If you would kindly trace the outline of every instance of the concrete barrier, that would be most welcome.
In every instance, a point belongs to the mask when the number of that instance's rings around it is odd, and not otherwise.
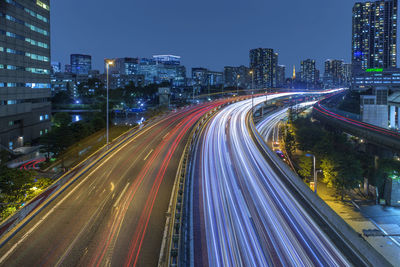
[[[345,247],[337,247],[343,251],[350,253],[358,257],[363,266],[391,266],[391,264],[380,254],[365,240],[338,215],[317,195],[303,182],[299,176],[295,173],[268,147],[263,138],[256,129],[252,116],[248,116],[248,125],[254,140],[265,157],[269,161],[274,165],[279,174],[281,173],[282,180],[291,185],[292,188],[309,206],[326,224],[342,241]]]

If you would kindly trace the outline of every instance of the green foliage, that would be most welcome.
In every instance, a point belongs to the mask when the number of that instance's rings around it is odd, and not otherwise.
[[[52,104],[55,105],[70,104],[73,102],[73,98],[71,94],[67,91],[60,91],[52,97]]]
[[[283,136],[285,147],[286,152],[290,155],[291,155],[295,152],[296,148],[296,142],[294,134],[290,126],[286,126],[284,130]]]
[[[327,184],[328,187],[332,187],[336,182],[338,178],[338,173],[336,170],[339,168],[335,165],[335,161],[328,157],[324,158],[323,158],[321,162],[320,167],[323,172],[323,182]]]
[[[371,173],[370,157],[369,159],[357,152],[355,145],[347,140],[343,134],[328,132],[318,124],[311,122],[310,118],[298,118],[293,121],[288,132],[292,132],[295,137],[295,142],[298,148],[303,151],[311,151],[321,163],[319,167],[323,170],[324,181],[329,186],[333,186],[336,190],[341,192],[343,197],[344,190],[355,188],[363,181],[363,177],[370,177]],[[308,166],[305,159],[301,157],[300,162],[300,169],[299,174],[303,177],[307,177],[308,171]],[[364,159],[362,165],[359,159]]]
[[[68,113],[62,112],[60,113],[56,113],[53,117],[53,122],[55,127],[59,128],[63,128],[68,127],[72,120],[71,121],[71,117]]]
[[[0,186],[2,203],[19,202],[23,202],[25,198],[25,195],[32,186],[34,182],[34,173],[29,171],[24,171],[17,169],[10,169],[6,167],[0,167]]]
[[[313,165],[312,158],[310,157],[302,156],[299,163],[300,169],[298,172],[300,176],[304,179],[305,178],[309,178],[312,174],[312,169]]]
[[[15,212],[21,207],[22,203],[29,201],[53,183],[53,180],[46,178],[42,178],[35,180],[35,173],[31,171],[25,171],[17,169],[10,169],[4,166],[0,168],[0,204],[0,215],[2,220],[6,218]]]

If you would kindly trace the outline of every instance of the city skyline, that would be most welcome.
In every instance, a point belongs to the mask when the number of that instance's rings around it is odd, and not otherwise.
[[[93,55],[93,68],[102,70],[104,57],[150,57],[156,54],[173,54],[182,56],[182,64],[189,69],[193,67],[204,67],[220,71],[225,66],[249,65],[249,50],[258,47],[274,49],[279,55],[279,65],[286,65],[286,73],[289,77],[293,65],[300,69],[300,61],[306,58],[316,59],[317,68],[322,71],[326,59],[340,59],[350,63],[351,55],[351,28],[352,20],[351,11],[355,1],[339,1],[324,3],[314,0],[306,2],[290,1],[291,9],[284,8],[288,3],[265,2],[261,3],[254,1],[243,3],[232,1],[228,5],[215,2],[212,9],[207,8],[207,2],[200,8],[187,3],[166,3],[156,0],[137,3],[118,2],[114,5],[105,9],[105,2],[99,0],[94,7],[91,1],[79,3],[80,9],[76,10],[75,0],[66,2],[55,2],[52,6],[52,51],[52,60],[68,64],[70,54],[79,53]],[[90,30],[93,26],[104,30],[104,34],[93,34]],[[86,15],[89,8],[94,11],[92,16],[89,21]],[[142,10],[130,16],[130,10]],[[133,25],[142,25],[146,18],[146,28]],[[74,21],[67,16],[74,13]],[[119,14],[116,16],[106,14],[104,10],[108,10],[109,14]],[[262,11],[283,10],[278,12],[266,12]],[[216,41],[208,43],[207,38]],[[171,20],[174,16],[182,19]],[[152,10],[155,5],[161,7]],[[251,18],[244,21],[244,17]],[[177,29],[171,32],[171,28]],[[315,24],[316,19],[319,23]]]

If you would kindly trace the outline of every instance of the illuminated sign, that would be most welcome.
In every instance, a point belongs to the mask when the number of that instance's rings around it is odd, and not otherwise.
[[[373,68],[369,69],[366,69],[366,72],[383,72],[383,69],[381,68]]]

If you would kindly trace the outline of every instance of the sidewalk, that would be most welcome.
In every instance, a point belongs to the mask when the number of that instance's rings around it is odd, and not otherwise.
[[[358,204],[354,202],[355,205],[348,199],[341,201],[340,197],[335,197],[335,192],[333,188],[329,188],[324,184],[320,182],[318,185],[318,195],[340,216],[356,231],[366,240],[394,266],[400,266],[400,236],[365,236],[364,230],[377,230],[384,234],[400,235],[400,208],[387,207],[378,205]]]

